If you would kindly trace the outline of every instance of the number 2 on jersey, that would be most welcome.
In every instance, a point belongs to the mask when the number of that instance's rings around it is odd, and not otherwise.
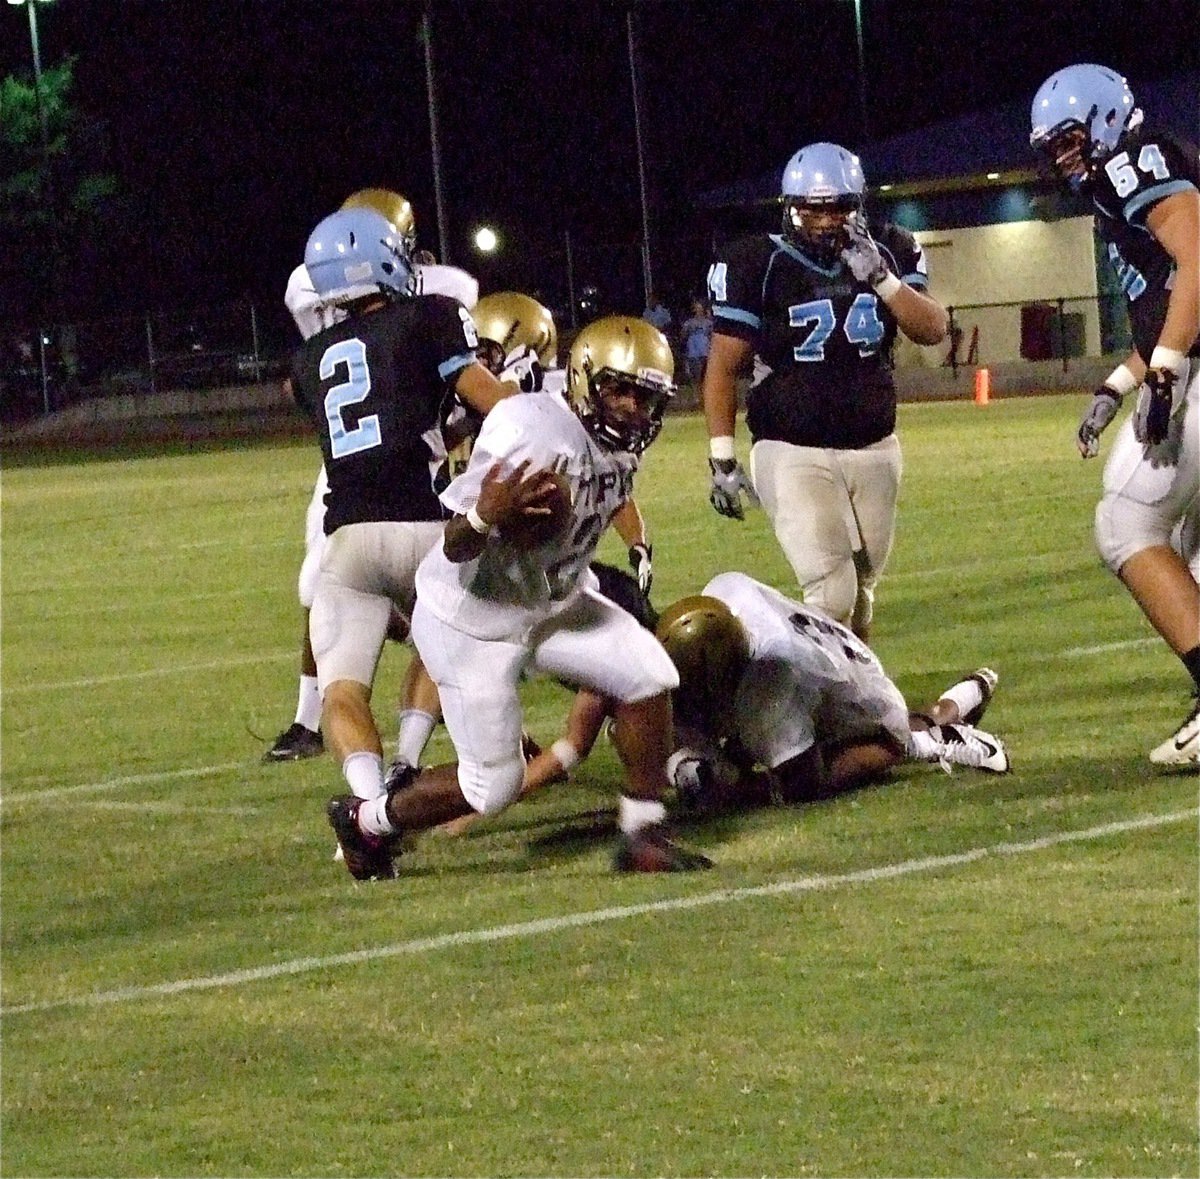
[[[800,328],[812,326],[807,336],[799,346],[793,348],[793,357],[798,362],[815,362],[824,360],[826,342],[837,326],[836,317],[831,299],[826,298],[788,307],[790,326]],[[867,292],[859,292],[847,312],[842,327],[843,332],[849,342],[858,346],[859,355],[865,357],[876,351],[885,334],[885,328],[877,313],[877,297]]]
[[[324,398],[324,408],[329,430],[332,458],[337,459],[381,445],[381,432],[378,414],[364,416],[354,428],[347,429],[342,415],[345,408],[363,402],[371,391],[371,380],[364,342],[355,337],[330,346],[321,357],[319,373],[322,382],[334,377],[340,365],[345,365],[348,379],[331,387]]]

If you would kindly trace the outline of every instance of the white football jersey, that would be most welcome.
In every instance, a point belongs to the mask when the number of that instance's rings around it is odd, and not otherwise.
[[[322,330],[345,318],[346,314],[344,309],[323,303],[316,291],[305,265],[301,264],[295,268],[289,277],[284,301],[305,341]]]
[[[417,591],[430,611],[447,623],[479,638],[523,641],[533,627],[569,602],[586,583],[588,568],[599,540],[617,509],[631,496],[638,459],[630,453],[608,451],[595,442],[571,407],[558,395],[542,392],[514,395],[499,402],[486,416],[466,470],[452,481],[439,498],[452,513],[463,514],[476,503],[485,474],[498,462],[510,469],[527,459],[531,469],[559,468],[572,486],[572,519],[559,537],[532,551],[522,552],[496,538],[491,538],[478,558],[457,565],[448,560],[440,543],[426,557],[417,572]]]
[[[479,293],[479,284],[475,278],[463,270],[453,266],[438,264],[423,265],[418,263],[414,268],[416,279],[416,295],[440,294],[455,298],[469,310],[473,309],[478,301]]]
[[[906,748],[910,737],[907,703],[874,654],[850,630],[823,613],[804,606],[744,574],[733,572],[715,576],[701,592],[724,602],[745,628],[750,641],[750,662],[733,700],[734,732],[747,751],[764,767],[774,769],[819,743],[823,745],[868,737],[884,731]]]

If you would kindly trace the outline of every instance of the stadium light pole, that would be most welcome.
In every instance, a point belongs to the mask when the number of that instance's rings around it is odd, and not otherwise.
[[[866,143],[869,136],[869,131],[864,48],[862,13],[862,0],[852,0],[854,11],[857,54],[857,75],[862,143]]]
[[[640,112],[641,104],[637,65],[637,54],[634,24],[634,13],[632,5],[627,11],[627,41],[633,100],[634,122],[641,206],[643,244],[642,248],[643,276],[647,300],[654,287],[652,274],[650,230],[644,150]]]
[[[32,57],[33,62],[35,98],[39,125],[44,166],[48,169],[49,163],[49,143],[46,106],[43,96],[43,88],[37,20],[37,4],[49,2],[49,0],[7,0],[11,6],[24,6],[28,11]]]
[[[446,265],[450,263],[444,196],[442,183],[440,141],[439,142],[432,36],[431,6],[427,3],[422,16],[420,35],[424,52],[428,112],[430,128],[432,163],[439,245],[439,260]]]

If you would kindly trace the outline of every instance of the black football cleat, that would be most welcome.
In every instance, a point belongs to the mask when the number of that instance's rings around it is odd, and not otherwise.
[[[321,755],[324,751],[324,743],[320,731],[315,732],[296,721],[276,738],[275,742],[262,758],[265,763],[300,760]]]
[[[385,792],[389,794],[405,789],[414,783],[420,772],[419,767],[414,767],[405,761],[397,759],[390,764],[385,774],[383,783]]]
[[[629,836],[624,834],[613,858],[612,867],[615,872],[684,872],[701,870],[713,867],[712,861],[702,854],[684,848],[674,843],[668,836],[664,827],[656,823],[643,827]]]
[[[973,681],[978,685],[981,696],[980,702],[960,717],[960,722],[969,726],[977,726],[990,703],[998,683],[998,674],[993,670],[987,667],[981,667],[961,679],[958,683]]]
[[[393,852],[397,845],[396,836],[386,837],[364,833],[357,822],[362,800],[353,796],[339,796],[329,800],[326,808],[327,818],[336,835],[346,867],[356,880],[394,879],[396,875],[393,859]]]

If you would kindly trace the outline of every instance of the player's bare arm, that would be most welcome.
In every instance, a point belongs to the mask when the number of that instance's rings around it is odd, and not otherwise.
[[[1155,238],[1172,257],[1176,268],[1174,284],[1169,297],[1166,317],[1157,345],[1185,355],[1200,333],[1200,192],[1190,190],[1172,194],[1155,205],[1147,214],[1146,224]]]
[[[751,362],[754,346],[748,341],[714,331],[711,341],[709,357],[702,392],[704,414],[710,438],[733,436],[737,410],[736,376]]]
[[[517,392],[517,386],[510,383],[500,381],[486,368],[479,361],[464,368],[458,373],[454,387],[456,393],[462,401],[481,414],[485,415],[501,400]]]
[[[880,295],[894,316],[901,331],[913,342],[920,345],[935,345],[945,340],[949,326],[949,315],[938,301],[901,281],[899,287],[890,295]]]

